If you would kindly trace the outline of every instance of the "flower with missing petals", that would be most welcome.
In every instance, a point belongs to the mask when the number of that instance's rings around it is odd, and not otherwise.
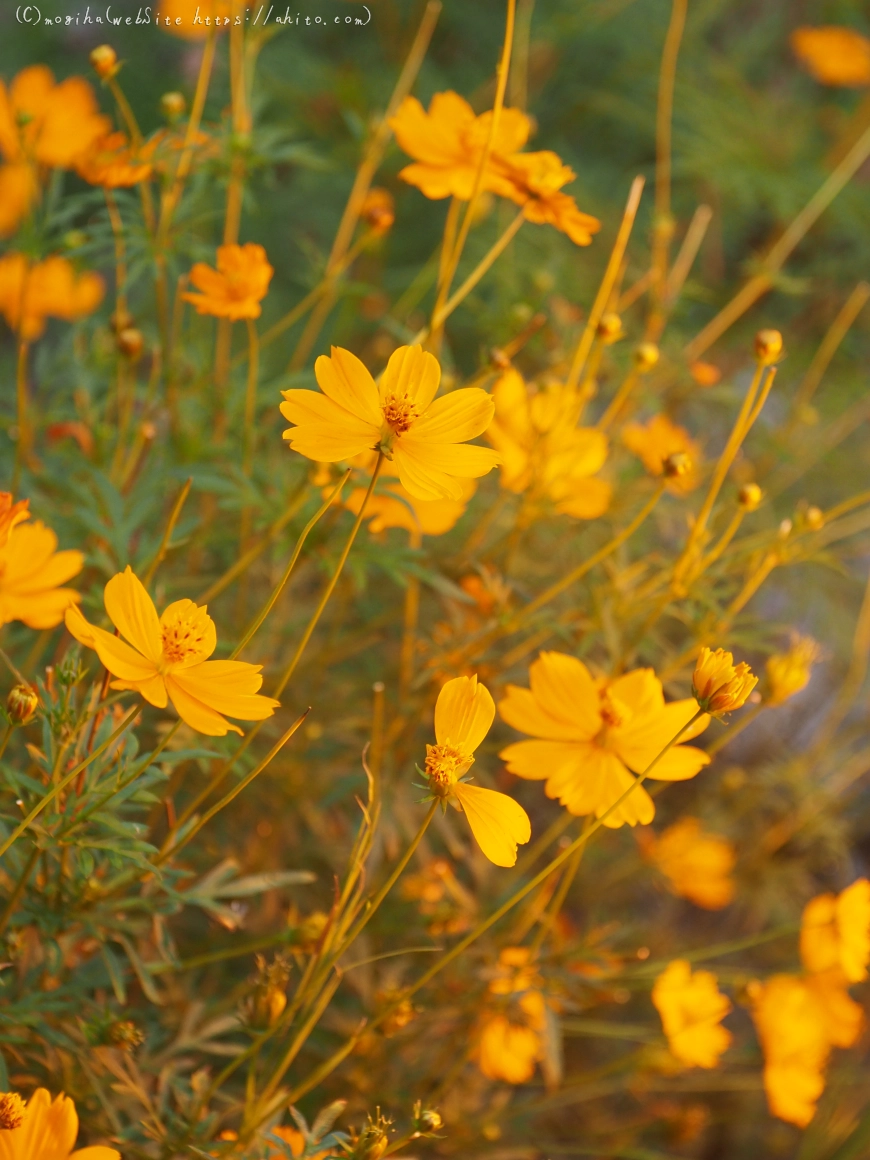
[[[652,992],[653,1002],[659,1012],[672,1054],[684,1064],[710,1069],[718,1065],[719,1058],[729,1046],[732,1038],[730,1032],[721,1026],[721,1020],[731,1011],[731,1002],[718,989],[715,974],[705,970],[692,972],[690,964],[684,960],[674,960],[656,980]]]
[[[242,245],[231,244],[218,247],[215,269],[202,262],[195,263],[190,273],[190,281],[200,293],[185,292],[182,297],[193,304],[199,314],[237,320],[258,318],[261,313],[261,302],[267,293],[274,270],[267,260],[265,249],[260,245],[253,243]]]
[[[465,814],[474,837],[485,856],[496,865],[507,867],[515,865],[518,845],[529,841],[531,834],[529,818],[521,806],[506,794],[470,784],[465,778],[475,759],[474,753],[488,733],[495,715],[495,706],[489,691],[473,677],[462,676],[449,681],[441,689],[435,707],[435,745],[427,745],[424,773],[433,796],[451,804]]]
[[[743,706],[758,681],[748,664],[741,662],[735,666],[732,654],[719,648],[714,652],[703,646],[699,655],[693,677],[693,693],[701,709],[713,715],[730,712]]]
[[[258,693],[262,683],[261,666],[235,660],[208,660],[217,645],[215,626],[206,609],[185,598],[168,605],[160,617],[145,587],[129,567],[108,581],[104,594],[106,611],[121,637],[90,624],[77,608],[69,609],[65,617],[68,630],[80,643],[95,650],[107,670],[116,678],[111,688],[138,691],[148,703],[164,709],[170,699],[182,720],[197,732],[212,736],[224,736],[229,729],[241,735],[242,729],[226,720],[223,714],[246,721],[258,721],[271,717],[280,702]]]
[[[113,1148],[96,1145],[74,1150],[79,1123],[73,1100],[60,1093],[52,1102],[50,1094],[45,1088],[38,1088],[28,1100],[23,1116],[17,1126],[0,1123],[0,1160],[121,1160],[119,1152]],[[0,1107],[15,1094],[0,1096]],[[20,1097],[16,1097],[15,1111],[19,1111]]]
[[[483,476],[500,462],[494,451],[465,443],[485,431],[493,415],[493,399],[480,388],[462,388],[436,399],[442,371],[436,358],[418,346],[405,346],[395,350],[377,385],[363,363],[349,351],[333,346],[331,356],[321,356],[315,362],[315,374],[322,393],[299,389],[285,391],[281,412],[294,426],[283,434],[292,448],[308,458],[324,462],[345,461],[372,449],[380,451],[395,465],[402,487],[418,500],[463,499],[461,480]]]

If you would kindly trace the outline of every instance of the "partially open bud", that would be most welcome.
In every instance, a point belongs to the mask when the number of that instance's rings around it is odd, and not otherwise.
[[[6,709],[9,719],[13,724],[21,726],[28,724],[33,718],[39,705],[39,699],[35,689],[25,684],[15,684],[7,696]]]
[[[103,80],[108,80],[116,75],[120,67],[115,50],[110,46],[105,44],[95,47],[90,54],[90,63],[98,77]]]
[[[119,351],[123,356],[131,361],[138,359],[142,353],[144,346],[144,336],[138,328],[132,327],[126,327],[117,334],[117,346]]]
[[[691,470],[693,465],[690,456],[684,452],[674,452],[666,457],[662,462],[663,474],[668,478],[673,479],[682,477],[688,474]]]
[[[647,373],[653,369],[659,361],[660,353],[658,346],[654,343],[650,342],[642,342],[635,349],[633,358],[636,369],[641,373]]]
[[[611,345],[623,337],[624,333],[622,321],[620,315],[612,311],[608,311],[603,314],[598,324],[597,331],[597,336],[604,345]]]
[[[438,1131],[443,1125],[443,1119],[437,1110],[430,1108],[423,1108],[421,1101],[417,1101],[414,1106],[413,1113],[413,1124],[415,1132],[422,1134]]]
[[[699,655],[693,677],[693,693],[701,709],[714,715],[732,711],[743,706],[758,681],[747,663],[741,662],[735,667],[732,654],[719,648],[714,652],[703,646]]]
[[[808,527],[814,531],[819,530],[825,525],[825,516],[821,509],[814,505],[810,505],[806,510],[804,514],[805,521]]]
[[[369,1115],[369,1122],[354,1141],[351,1153],[351,1160],[379,1160],[385,1153],[389,1143],[388,1130],[392,1121],[382,1116],[378,1108],[374,1121]]]
[[[754,512],[760,505],[763,498],[763,490],[755,483],[749,483],[742,486],[738,493],[738,504],[745,512]]]
[[[160,101],[162,112],[168,121],[173,122],[183,116],[186,110],[186,101],[182,93],[175,91],[164,93]]]
[[[130,1052],[143,1043],[144,1035],[134,1022],[127,1020],[119,1020],[111,1025],[108,1032],[108,1037],[113,1045],[126,1052]]]
[[[7,1130],[13,1130],[19,1128],[24,1121],[26,1114],[26,1106],[21,1096],[17,1092],[0,1093],[0,1129]]]
[[[364,199],[360,213],[361,218],[378,233],[385,233],[391,228],[395,220],[394,199],[387,189],[380,187],[372,187]]]
[[[779,331],[772,329],[763,329],[756,334],[754,342],[755,352],[762,365],[769,366],[776,362],[783,352],[783,338]]]

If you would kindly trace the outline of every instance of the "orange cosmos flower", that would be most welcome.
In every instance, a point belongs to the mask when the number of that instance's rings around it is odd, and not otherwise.
[[[0,545],[0,625],[16,620],[34,629],[53,628],[61,622],[68,607],[81,599],[78,593],[62,585],[81,571],[84,561],[83,554],[76,550],[57,551],[57,535],[41,522],[21,523],[27,516],[20,503],[6,509],[5,517],[12,525],[6,527],[6,541]]]
[[[500,951],[498,972],[489,985],[489,995],[503,997],[500,1007],[486,1013],[481,1024],[476,1054],[480,1071],[488,1078],[514,1084],[525,1083],[533,1077],[536,1063],[544,1056],[543,1040],[546,1027],[546,1003],[541,987],[541,977],[530,961],[530,950],[526,947],[507,947]]]
[[[330,357],[321,355],[315,362],[315,376],[323,394],[301,389],[286,390],[280,411],[294,426],[283,434],[293,449],[309,458],[323,462],[345,461],[372,449],[379,450],[394,464],[402,486],[413,498],[425,501],[444,499],[461,500],[464,493],[459,480],[484,476],[500,461],[494,451],[464,443],[485,431],[493,415],[493,400],[481,388],[465,388],[436,399],[442,371],[436,357],[417,346],[397,348],[377,384],[361,361],[349,351],[333,346]]]
[[[90,624],[77,608],[70,609],[65,617],[67,629],[80,643],[95,650],[104,666],[116,679],[111,688],[135,690],[156,707],[165,708],[170,699],[180,718],[196,731],[211,736],[223,736],[229,730],[242,734],[241,728],[227,721],[223,714],[247,721],[267,719],[279,705],[278,701],[258,694],[262,684],[261,667],[236,660],[208,660],[216,646],[216,628],[206,609],[187,599],[172,602],[158,618],[154,603],[142,584],[129,567],[108,581],[103,594],[107,613],[123,639]]]
[[[35,200],[38,192],[38,180],[32,167],[24,161],[0,165],[0,237],[6,237],[15,231]]]
[[[11,532],[18,524],[30,518],[29,507],[29,500],[21,500],[14,502],[12,492],[0,492],[0,548],[4,547],[7,543]]]
[[[135,150],[124,133],[116,132],[99,138],[93,142],[90,148],[77,162],[77,172],[88,183],[109,188],[129,187],[149,178],[153,171],[152,158],[157,142],[153,140]]]
[[[20,1125],[0,1132],[0,1160],[121,1160],[120,1153],[115,1149],[103,1146],[92,1146],[73,1151],[78,1133],[79,1122],[73,1100],[60,1093],[52,1102],[50,1094],[45,1088],[38,1088],[28,1101]]]
[[[623,429],[622,438],[626,447],[639,456],[648,472],[654,476],[664,475],[666,459],[679,454],[688,456],[690,467],[684,473],[670,477],[668,486],[674,493],[685,494],[697,487],[700,482],[698,467],[701,461],[700,446],[685,429],[675,424],[665,414],[657,414],[644,425],[637,423],[630,423]]]
[[[727,839],[704,831],[698,819],[686,816],[669,827],[649,845],[651,859],[666,878],[673,893],[709,910],[722,909],[733,900],[735,889],[731,874],[736,860],[733,846]]]
[[[105,291],[103,279],[94,271],[85,271],[78,274],[69,259],[55,255],[33,265],[22,253],[12,252],[0,258],[0,309],[11,329],[19,333],[26,341],[32,341],[43,334],[47,317],[55,317],[67,321],[74,321],[91,313],[99,306]]]
[[[561,386],[531,394],[519,373],[512,367],[497,380],[493,391],[495,415],[485,434],[502,458],[501,483],[506,490],[519,493],[528,491],[532,500],[548,500],[559,513],[582,519],[595,519],[606,511],[612,495],[612,485],[596,476],[607,458],[607,437],[597,429],[576,427],[579,399],[577,393]]]
[[[792,48],[798,58],[817,81],[828,86],[862,87],[870,84],[870,40],[851,28],[834,25],[817,27],[800,27],[793,32],[790,39]]]
[[[222,29],[230,26],[232,15],[232,7],[231,0],[161,0],[158,10],[159,14],[158,27],[175,36],[190,40],[201,40],[206,38],[210,28]]]
[[[267,293],[273,270],[261,245],[252,242],[244,245],[224,245],[217,249],[217,270],[201,262],[195,263],[190,274],[190,280],[202,294],[185,293],[182,297],[194,305],[198,313],[236,320],[258,318],[261,313],[261,302]]]
[[[529,841],[531,834],[529,818],[521,806],[506,794],[469,784],[464,778],[474,761],[474,752],[486,737],[495,715],[495,706],[489,691],[473,677],[462,676],[446,682],[439,694],[435,709],[435,744],[426,746],[425,774],[433,796],[465,813],[474,837],[486,857],[497,866],[509,867],[515,865],[518,845]]]
[[[721,1026],[721,1021],[732,1009],[730,1000],[718,990],[716,976],[707,970],[692,972],[689,962],[675,959],[656,980],[652,992],[652,1000],[660,1015],[672,1054],[684,1064],[710,1069],[718,1065],[719,1058],[730,1045],[731,1033]]]
[[[807,970],[816,973],[838,968],[848,982],[862,982],[868,977],[867,965],[870,960],[870,883],[865,877],[857,880],[838,895],[823,894],[809,901],[803,912],[800,939],[801,958]]]
[[[767,704],[773,706],[779,706],[805,688],[811,678],[812,666],[821,656],[822,651],[819,645],[811,638],[793,634],[791,646],[787,652],[770,656],[766,662],[767,690],[765,699]]]
[[[546,780],[546,796],[558,799],[571,814],[601,817],[635,781],[633,774],[641,774],[696,712],[697,704],[690,698],[665,704],[661,683],[651,669],[638,669],[613,679],[594,679],[585,665],[578,658],[557,652],[542,652],[530,668],[530,690],[510,684],[498,708],[503,719],[516,729],[535,738],[510,745],[500,753],[510,772],[530,780]],[[693,778],[711,759],[702,750],[681,743],[670,748],[648,776],[661,780],[683,780]],[[610,827],[651,823],[655,813],[653,802],[642,784],[603,822]],[[707,727],[710,717],[702,716],[682,735],[683,742],[697,736]]]
[[[716,716],[741,708],[758,682],[749,665],[744,662],[734,665],[732,654],[720,648],[714,652],[705,646],[700,651],[693,676],[693,693],[700,708]]]
[[[517,204],[525,206],[525,219],[538,224],[549,224],[564,232],[576,245],[591,245],[592,236],[600,230],[600,222],[595,217],[580,211],[573,197],[561,192],[563,186],[575,180],[576,174],[551,150],[532,153],[517,153],[505,160],[504,169],[510,180],[503,194]]]

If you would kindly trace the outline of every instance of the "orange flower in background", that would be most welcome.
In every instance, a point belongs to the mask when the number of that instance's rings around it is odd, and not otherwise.
[[[135,150],[126,135],[120,132],[115,132],[95,140],[89,149],[79,160],[76,167],[79,174],[86,182],[108,188],[130,187],[149,178],[153,171],[152,157],[157,144],[156,139]]]
[[[408,492],[398,480],[396,471],[382,469],[381,476],[394,476],[396,481],[387,483],[383,490],[377,491],[370,497],[366,512],[370,531],[376,534],[391,528],[404,528],[414,537],[422,535],[441,535],[450,531],[465,512],[467,504],[476,491],[476,481],[469,479],[457,480],[462,493],[460,499],[419,500]],[[356,487],[345,499],[344,506],[355,515],[359,513],[367,491],[367,487]]]
[[[294,426],[283,433],[293,450],[315,461],[332,462],[351,459],[370,450],[380,450],[394,465],[403,488],[415,499],[426,501],[448,499],[461,502],[464,492],[461,480],[483,476],[500,462],[492,450],[465,443],[485,431],[493,415],[493,401],[481,388],[462,388],[436,399],[442,370],[436,358],[418,346],[404,346],[394,351],[377,385],[365,365],[352,352],[333,346],[330,356],[320,356],[315,363],[315,375],[322,394],[304,389],[284,390],[280,411]]]
[[[703,969],[693,973],[687,960],[674,960],[656,980],[652,992],[652,1000],[660,1015],[671,1053],[684,1064],[709,1069],[717,1066],[721,1055],[727,1050],[732,1038],[730,1032],[721,1026],[721,1020],[733,1009],[730,1000],[718,990],[716,975]]]
[[[787,652],[770,656],[766,663],[767,689],[765,700],[768,705],[775,706],[780,705],[804,689],[808,684],[812,674],[812,666],[822,656],[822,651],[818,644],[811,638],[793,634],[791,646]]]
[[[486,432],[486,437],[502,457],[501,486],[515,493],[530,491],[533,497],[547,498],[560,513],[583,519],[594,519],[606,512],[612,496],[612,485],[596,476],[607,459],[608,445],[606,436],[597,429],[576,427],[579,404],[577,393],[560,386],[531,394],[519,373],[512,367],[498,379],[493,389],[495,415]]]
[[[22,253],[10,253],[0,258],[0,308],[10,328],[30,342],[42,335],[48,316],[71,322],[88,315],[98,307],[104,295],[105,285],[100,275],[92,271],[78,273],[70,261],[62,256],[52,256],[41,262],[31,263]]]
[[[699,360],[690,364],[689,370],[696,384],[702,387],[711,387],[716,385],[720,380],[722,376],[721,370],[714,364]]]
[[[828,893],[816,897],[809,902],[803,912],[800,939],[801,959],[809,972],[824,972],[837,967],[848,982],[862,982],[868,977],[867,965],[870,960],[870,881],[861,877],[837,895]]]
[[[525,1083],[533,1077],[536,1063],[544,1057],[544,1035],[546,1028],[546,1002],[541,988],[542,979],[530,961],[530,949],[526,947],[505,947],[500,953],[496,977],[489,984],[489,995],[503,997],[503,1005],[485,1014],[481,1023],[476,1054],[480,1071],[488,1078],[514,1084]]]
[[[803,26],[793,32],[790,39],[794,53],[816,80],[823,84],[831,86],[860,87],[870,85],[870,40],[849,27],[831,25],[816,27]]]
[[[546,796],[558,799],[571,814],[603,816],[635,781],[634,774],[641,774],[696,713],[697,705],[691,698],[665,704],[661,683],[651,669],[638,669],[613,679],[594,679],[585,664],[571,655],[544,651],[530,667],[530,690],[509,684],[498,711],[508,724],[535,739],[511,744],[500,753],[509,771],[525,779],[546,781]],[[711,759],[700,749],[679,743],[668,750],[649,775],[653,780],[683,780],[693,778]],[[610,827],[651,823],[655,813],[653,802],[642,784],[603,822]],[[683,742],[699,735],[710,724],[708,716],[701,716],[681,738]]]
[[[233,321],[258,318],[261,313],[261,302],[267,293],[274,270],[267,260],[265,249],[259,244],[247,243],[243,245],[224,245],[217,249],[217,270],[199,261],[191,269],[190,281],[201,293],[184,293],[183,298],[193,304],[199,314],[227,318]]]
[[[23,1120],[18,1127],[0,1131],[0,1160],[121,1160],[120,1153],[115,1149],[103,1146],[92,1146],[73,1151],[78,1133],[79,1121],[73,1100],[61,1093],[52,1101],[50,1094],[45,1088],[38,1088],[27,1102]]]
[[[665,414],[657,414],[644,425],[639,423],[630,423],[622,430],[622,438],[625,446],[640,458],[648,472],[654,476],[661,476],[665,470],[665,461],[671,456],[679,454],[688,456],[690,463],[689,471],[669,479],[668,488],[679,494],[685,494],[697,487],[700,482],[698,468],[701,462],[700,446],[683,427],[674,424]]]
[[[385,233],[391,228],[395,220],[395,206],[393,196],[387,189],[380,187],[372,187],[367,193],[363,201],[360,211],[360,218],[378,233]]]
[[[473,677],[462,676],[449,681],[441,689],[435,707],[435,744],[426,746],[425,774],[432,794],[465,814],[474,837],[485,856],[496,865],[508,868],[516,863],[518,845],[529,841],[531,834],[529,818],[523,808],[508,795],[470,784],[464,777],[475,760],[474,753],[488,733],[495,715],[495,706],[489,691]]]
[[[534,223],[551,225],[563,232],[577,245],[590,245],[594,234],[600,230],[601,223],[594,217],[581,211],[572,196],[560,192],[563,186],[575,180],[576,174],[551,150],[532,153],[516,153],[505,161],[504,169],[510,179],[503,194],[517,204],[524,206],[526,219]]]
[[[736,860],[733,845],[723,837],[705,832],[699,820],[692,817],[684,817],[665,830],[650,845],[649,854],[653,862],[668,880],[672,892],[706,909],[715,910],[725,907],[734,899],[735,887],[731,875]]]
[[[226,720],[223,714],[246,721],[258,721],[271,717],[280,702],[258,693],[262,683],[261,666],[234,660],[208,660],[216,646],[216,628],[206,609],[185,598],[167,606],[160,617],[146,589],[129,567],[108,581],[104,594],[106,611],[123,639],[89,623],[77,608],[70,609],[65,617],[68,630],[80,643],[95,650],[107,670],[117,678],[111,688],[136,691],[153,706],[165,708],[169,699],[183,721],[196,731],[211,736],[224,736],[229,729],[241,735],[242,729]]]
[[[22,516],[21,502],[6,508],[4,519],[12,524],[11,528],[7,525],[5,543],[0,543],[0,625],[17,620],[34,629],[54,628],[63,620],[65,610],[82,598],[77,592],[62,586],[81,571],[84,561],[83,554],[76,550],[57,550],[58,542],[56,534],[41,522],[21,523],[27,516],[26,510]]]
[[[9,492],[0,492],[0,550],[6,545],[13,529],[22,522],[30,518],[29,505],[29,500],[21,500],[14,502],[13,494]]]
[[[232,0],[161,0],[158,8],[159,16],[158,27],[164,31],[181,38],[191,40],[201,40],[206,38],[210,28],[229,28],[232,18]],[[210,23],[206,25],[206,18]]]

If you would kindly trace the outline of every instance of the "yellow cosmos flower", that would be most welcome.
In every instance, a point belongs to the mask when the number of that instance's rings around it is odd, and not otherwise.
[[[791,34],[791,46],[796,55],[815,79],[823,84],[832,86],[861,87],[870,84],[870,40],[849,27],[831,25],[818,27],[800,27]]]
[[[449,681],[441,689],[435,707],[435,744],[426,746],[425,772],[431,794],[465,813],[473,835],[484,855],[497,866],[510,867],[516,863],[518,845],[529,841],[531,834],[530,821],[524,809],[508,795],[473,785],[463,779],[474,761],[474,752],[486,737],[495,715],[495,706],[489,691],[473,677],[462,676]]]
[[[68,630],[81,643],[95,650],[106,669],[117,678],[111,688],[138,691],[148,703],[164,709],[169,699],[183,721],[196,731],[211,736],[224,736],[229,729],[241,734],[241,728],[227,721],[222,714],[248,721],[270,718],[280,702],[257,693],[262,684],[261,667],[236,660],[208,660],[216,646],[216,630],[207,610],[187,598],[169,604],[160,617],[145,587],[129,567],[109,580],[104,591],[105,610],[123,639],[89,623],[77,608],[69,609],[65,618]]]
[[[673,893],[709,910],[722,909],[733,900],[735,889],[731,875],[735,862],[734,848],[727,839],[704,831],[699,820],[692,817],[684,817],[668,828],[653,842],[651,850],[652,860],[666,878]]]
[[[283,434],[292,448],[310,459],[328,462],[350,459],[368,450],[378,450],[394,463],[402,486],[417,500],[462,499],[464,489],[458,480],[483,476],[500,462],[492,450],[465,443],[485,431],[493,415],[493,401],[481,388],[464,388],[436,399],[441,372],[438,360],[419,346],[405,346],[394,351],[378,386],[363,363],[348,350],[333,347],[331,357],[321,355],[315,363],[315,374],[322,393],[299,389],[285,391],[281,412],[294,426]]]
[[[823,972],[837,967],[849,982],[861,982],[868,977],[867,967],[870,962],[870,881],[861,877],[837,895],[828,893],[816,897],[807,904],[803,912],[800,939],[801,958],[807,971]]]
[[[635,781],[634,775],[642,773],[697,712],[694,699],[665,703],[661,684],[651,669],[638,669],[614,679],[595,679],[579,659],[559,652],[543,652],[530,668],[530,690],[510,684],[498,710],[508,725],[535,738],[510,745],[500,753],[510,772],[531,780],[546,780],[546,796],[558,799],[571,814],[602,816]],[[669,781],[693,778],[711,759],[702,750],[681,743],[672,747],[656,765],[649,777]],[[655,812],[652,799],[641,784],[603,823],[611,828],[652,822]],[[710,719],[702,715],[683,736],[686,741],[702,733]]]
[[[0,492],[0,548],[5,546],[13,529],[20,523],[30,518],[29,507],[29,500],[14,501],[13,493],[8,492]]]
[[[699,706],[706,712],[716,715],[733,711],[743,706],[759,679],[752,672],[748,664],[741,662],[735,666],[732,654],[719,648],[714,652],[704,646],[700,651],[693,677],[693,692]]]
[[[787,652],[773,655],[766,661],[767,687],[766,703],[772,706],[780,705],[802,690],[809,683],[813,665],[821,655],[821,648],[812,638],[795,635],[790,648]]]
[[[21,1126],[7,1130],[0,1130],[0,1160],[121,1160],[119,1151],[103,1146],[93,1146],[73,1151],[78,1133],[78,1118],[73,1100],[60,1093],[53,1101],[47,1089],[38,1088],[28,1101]]]
[[[467,504],[474,494],[477,486],[474,480],[460,478],[457,482],[463,495],[458,499],[420,500],[409,493],[398,480],[398,473],[392,464],[387,464],[386,469],[382,467],[380,479],[386,485],[370,496],[366,511],[370,531],[376,534],[391,528],[405,528],[414,538],[424,535],[440,535],[449,532],[465,512]],[[356,515],[361,509],[367,490],[367,486],[360,486],[351,491],[343,505]],[[375,457],[367,454],[362,465],[370,471],[374,468]],[[394,477],[387,483],[385,477]]]
[[[666,460],[673,456],[684,455],[688,457],[689,469],[681,474],[671,476],[668,485],[670,490],[679,494],[686,494],[696,488],[700,482],[699,466],[702,458],[700,446],[684,428],[674,423],[664,414],[657,414],[645,424],[631,423],[622,430],[622,439],[626,447],[640,458],[650,475],[658,477],[664,474]]]
[[[491,995],[503,997],[507,1004],[486,1013],[482,1019],[476,1053],[479,1069],[488,1078],[518,1085],[527,1082],[533,1077],[536,1063],[544,1056],[543,1038],[546,1026],[546,1001],[540,988],[542,980],[530,962],[530,949],[525,947],[506,947],[500,953],[497,974],[488,987]]]
[[[495,413],[485,435],[502,458],[501,485],[507,490],[518,493],[528,492],[531,499],[547,499],[558,512],[582,519],[595,519],[607,510],[612,496],[612,486],[596,476],[606,461],[608,449],[607,437],[597,429],[576,427],[579,399],[577,393],[561,386],[531,394],[519,373],[512,367],[499,378],[493,390]]]
[[[689,963],[684,960],[674,960],[656,980],[652,992],[652,1000],[659,1013],[672,1054],[684,1064],[710,1069],[717,1066],[721,1055],[727,1050],[732,1038],[730,1032],[721,1026],[721,1020],[733,1009],[730,1000],[718,990],[716,977],[712,972],[700,970],[693,973]]]
[[[26,517],[20,503],[6,508],[5,519],[13,525],[6,529],[6,543],[0,545],[0,625],[17,620],[36,630],[56,627],[63,620],[65,610],[82,598],[78,593],[62,585],[82,570],[84,559],[82,553],[75,550],[57,551],[58,540],[54,532],[38,521],[31,524],[19,522]]]

